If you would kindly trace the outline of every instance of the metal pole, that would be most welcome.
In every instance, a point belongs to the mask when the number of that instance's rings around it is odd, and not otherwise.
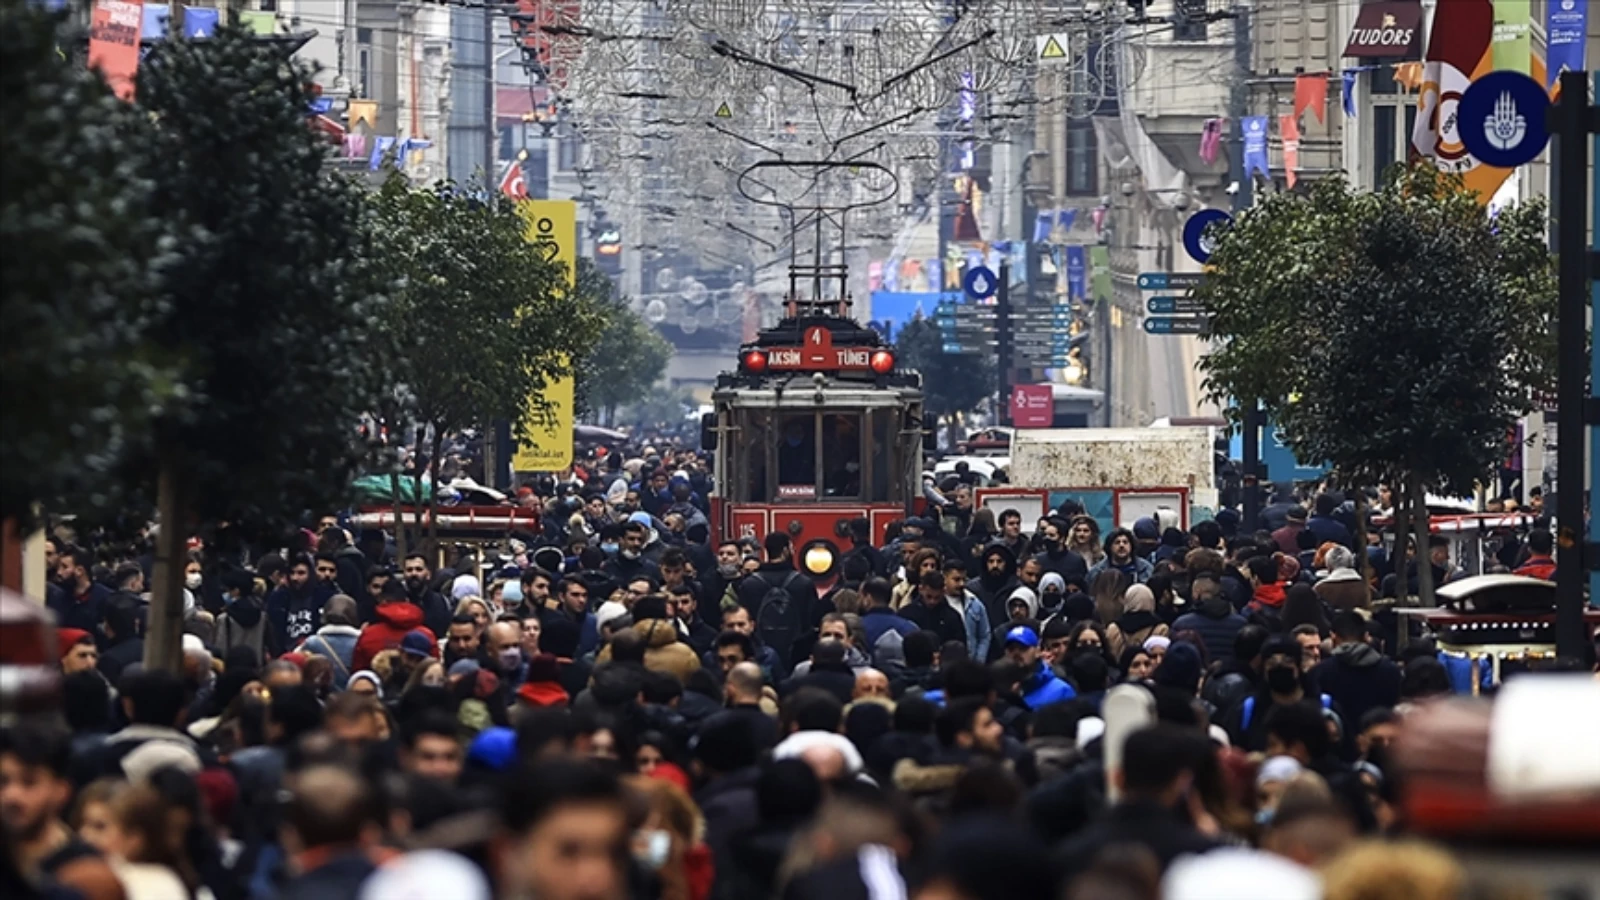
[[[998,370],[997,375],[996,424],[1006,424],[1011,421],[1010,406],[1012,355],[1012,329],[1010,295],[1010,267],[1008,258],[1003,258],[999,264],[996,289],[995,320]]]
[[[1569,71],[1561,76],[1561,98],[1550,113],[1559,148],[1557,171],[1560,187],[1556,200],[1559,307],[1558,312],[1558,487],[1555,512],[1558,529],[1556,635],[1557,651],[1560,656],[1581,657],[1586,642],[1583,621],[1585,566],[1584,486],[1586,423],[1593,420],[1587,408],[1586,371],[1588,252],[1585,242],[1586,213],[1583,186],[1589,177],[1587,137],[1590,114],[1586,73]]]
[[[1595,276],[1600,273],[1600,177],[1594,177],[1591,171],[1591,234],[1592,240],[1589,271],[1591,298],[1590,313],[1592,322],[1600,322],[1600,279]],[[1593,513],[1600,508],[1600,451],[1600,429],[1592,419],[1590,425],[1591,442],[1590,511],[1589,539],[1592,545],[1600,545],[1600,518]],[[1585,555],[1590,562],[1589,583],[1589,604],[1600,609],[1600,567],[1593,564],[1597,556],[1591,552]],[[1600,407],[1600,402],[1595,399],[1600,388],[1600,353],[1593,353],[1591,357],[1590,408]],[[1590,129],[1595,131],[1593,142],[1593,159],[1600,162],[1600,129]],[[1596,100],[1600,98],[1600,71],[1593,75]]]
[[[1242,6],[1234,9],[1233,26],[1235,71],[1230,96],[1230,130],[1239,130],[1239,138],[1229,141],[1230,176],[1236,186],[1231,205],[1235,217],[1253,205],[1253,183],[1244,163],[1242,121],[1249,111],[1249,93],[1248,76],[1251,69],[1250,25],[1249,10]],[[1243,510],[1241,530],[1254,531],[1260,507],[1259,483],[1260,471],[1260,438],[1265,422],[1256,398],[1241,398],[1248,404],[1243,416],[1242,470],[1241,479]]]

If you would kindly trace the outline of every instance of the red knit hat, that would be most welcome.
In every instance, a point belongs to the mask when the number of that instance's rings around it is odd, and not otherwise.
[[[64,659],[76,644],[89,641],[92,636],[85,630],[73,628],[62,628],[57,630],[58,646],[58,659]]]
[[[567,692],[558,684],[554,682],[527,682],[522,685],[517,692],[518,698],[533,707],[546,707],[565,706],[569,700]]]

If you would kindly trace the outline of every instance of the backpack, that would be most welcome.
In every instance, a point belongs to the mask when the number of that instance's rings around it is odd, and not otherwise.
[[[754,624],[755,631],[761,642],[773,650],[786,667],[790,664],[789,656],[792,646],[805,630],[804,613],[794,601],[788,587],[798,575],[789,572],[782,584],[774,586],[760,574],[751,576],[762,581],[767,587],[758,604]]]
[[[1252,694],[1244,698],[1240,727],[1241,733],[1249,730],[1255,706],[1256,696]],[[1324,692],[1320,697],[1321,706],[1325,711],[1332,708],[1332,697]]]

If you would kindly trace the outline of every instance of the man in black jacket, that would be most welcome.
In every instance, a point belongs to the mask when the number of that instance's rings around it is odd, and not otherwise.
[[[1006,603],[1011,594],[1020,583],[1016,577],[1016,558],[1006,545],[994,542],[983,550],[981,560],[981,571],[977,578],[969,581],[967,588],[984,603],[991,621],[996,623],[1007,621]]]
[[[792,677],[783,684],[782,692],[786,697],[805,687],[818,688],[831,694],[847,705],[852,701],[855,682],[855,672],[846,661],[846,648],[842,642],[829,638],[817,642],[812,651],[810,669],[806,674]]]
[[[918,602],[908,604],[901,612],[903,617],[917,625],[919,629],[934,633],[941,644],[947,641],[955,641],[965,645],[967,638],[963,615],[955,610],[945,599],[944,576],[940,571],[923,573],[918,584]]]
[[[447,634],[452,614],[451,607],[439,592],[431,588],[433,573],[425,557],[419,553],[413,553],[404,558],[402,571],[408,600],[422,610],[424,619],[423,624],[436,635]]]
[[[738,597],[740,604],[749,612],[759,639],[771,645],[773,636],[762,632],[765,625],[760,611],[763,601],[771,591],[782,590],[788,593],[792,610],[798,617],[789,639],[791,643],[803,636],[804,632],[815,629],[821,614],[815,588],[810,579],[795,570],[792,557],[792,545],[788,535],[776,531],[764,538],[763,547],[767,560],[739,584]],[[784,666],[789,667],[794,662],[788,656],[789,646],[773,646]]]
[[[1379,653],[1368,643],[1366,622],[1354,611],[1343,611],[1336,615],[1331,624],[1334,648],[1329,658],[1316,665],[1311,671],[1311,680],[1341,708],[1349,724],[1359,723],[1369,710],[1382,707],[1392,707],[1398,703],[1402,675],[1395,663]]]
[[[1065,538],[1069,526],[1064,520],[1052,516],[1044,524],[1042,530],[1043,551],[1034,557],[1046,572],[1054,572],[1061,575],[1063,579],[1069,579],[1075,576],[1086,579],[1088,570],[1086,561],[1080,554],[1067,548]]]
[[[1150,850],[1163,870],[1180,855],[1207,852],[1219,846],[1190,823],[1200,814],[1207,815],[1193,786],[1198,773],[1208,767],[1214,768],[1214,750],[1204,733],[1166,723],[1131,733],[1124,746],[1122,770],[1116,774],[1123,792],[1121,799],[1098,820],[1059,846],[1054,856],[1065,872],[1076,876],[1106,847],[1119,844],[1134,844]]]

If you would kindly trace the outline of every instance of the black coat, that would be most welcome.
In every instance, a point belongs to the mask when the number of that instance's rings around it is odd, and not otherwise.
[[[1081,554],[1063,547],[1058,555],[1048,551],[1037,554],[1033,557],[1042,567],[1046,573],[1053,572],[1060,575],[1064,579],[1069,579],[1075,576],[1081,579],[1087,579],[1088,565]]]
[[[962,614],[958,613],[943,599],[931,606],[923,602],[920,596],[913,596],[912,601],[901,610],[901,615],[920,629],[934,634],[939,645],[949,641],[960,641],[963,645],[967,643],[965,623]]]
[[[1149,800],[1129,799],[1108,809],[1104,815],[1057,848],[1056,858],[1062,872],[1072,877],[1088,868],[1102,849],[1116,844],[1132,844],[1145,847],[1155,855],[1163,871],[1180,855],[1206,853],[1220,845],[1196,830],[1175,812]]]
[[[842,704],[849,704],[852,700],[855,678],[854,671],[847,663],[813,663],[807,674],[789,678],[782,686],[782,695],[787,696],[801,689],[809,687],[823,690],[838,698]]]
[[[1330,696],[1345,716],[1346,734],[1354,735],[1363,716],[1373,708],[1392,707],[1399,702],[1402,675],[1398,666],[1368,645],[1362,643],[1338,646],[1329,657],[1316,665],[1311,671],[1311,676],[1320,691]]]

